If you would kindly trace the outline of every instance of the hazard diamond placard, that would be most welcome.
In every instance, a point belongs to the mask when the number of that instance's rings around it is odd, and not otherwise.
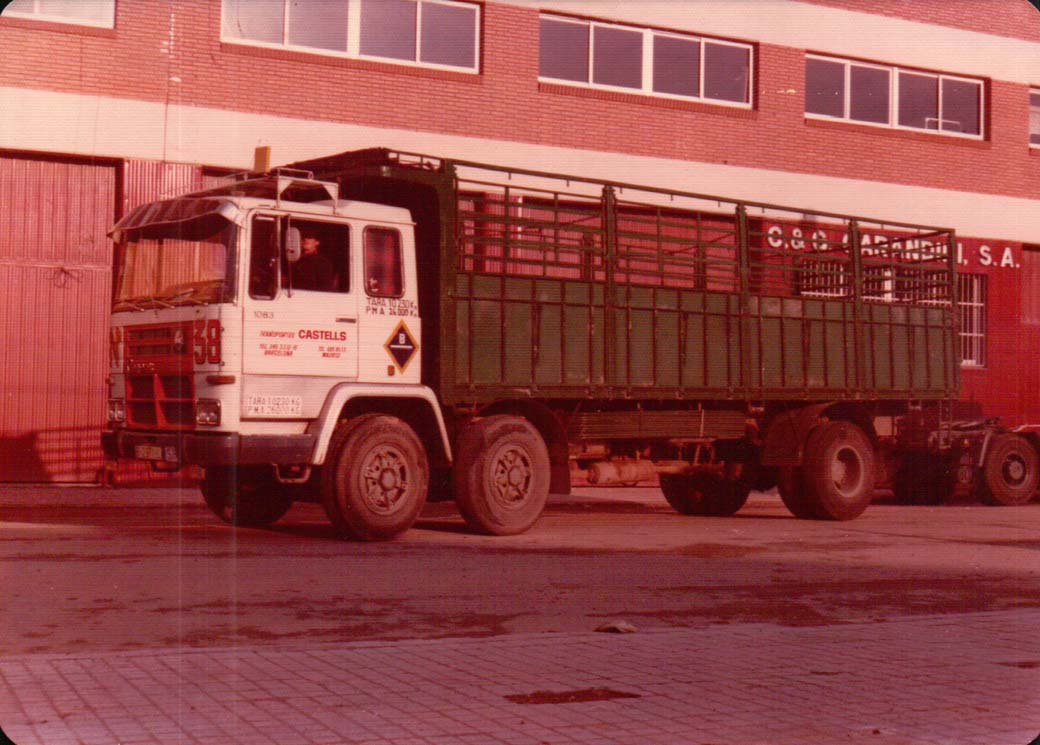
[[[401,321],[385,344],[384,347],[395,363],[399,372],[403,373],[418,351],[418,345],[404,321]]]

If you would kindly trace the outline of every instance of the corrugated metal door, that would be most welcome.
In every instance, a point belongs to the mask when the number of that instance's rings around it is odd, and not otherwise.
[[[141,161],[128,161],[125,165],[124,209],[127,210],[149,201],[174,197],[184,193],[217,185],[223,177],[223,172],[195,165]]]
[[[114,216],[117,195],[116,166],[0,153],[0,285],[4,290],[0,295],[0,482],[95,482],[103,461],[98,435],[104,421],[108,313],[111,282],[111,245],[105,234]]]

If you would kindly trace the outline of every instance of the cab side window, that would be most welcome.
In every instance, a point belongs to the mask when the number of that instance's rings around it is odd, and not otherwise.
[[[349,265],[349,226],[316,221],[290,220],[290,226],[300,230],[301,254],[297,261],[283,267],[282,286],[290,286],[294,289],[331,292],[348,292],[350,288]]]
[[[376,297],[401,297],[404,291],[403,282],[401,239],[399,231],[393,229],[368,227],[364,232],[364,258],[365,290],[368,295]]]
[[[275,217],[259,215],[253,218],[250,259],[249,292],[251,297],[259,299],[273,299],[277,293],[279,252],[278,237],[278,223]]]

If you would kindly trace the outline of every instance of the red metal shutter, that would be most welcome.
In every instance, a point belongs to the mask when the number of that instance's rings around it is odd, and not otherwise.
[[[98,436],[104,422],[107,364],[107,334],[111,277],[111,243],[105,235],[113,220],[116,197],[116,169],[114,165],[12,154],[0,154],[0,288],[0,415],[0,482],[94,482],[103,463]]]

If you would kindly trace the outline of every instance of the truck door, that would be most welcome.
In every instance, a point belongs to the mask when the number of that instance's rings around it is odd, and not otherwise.
[[[267,396],[266,386],[279,392],[268,398],[287,410],[272,414],[314,416],[335,380],[356,380],[358,375],[357,281],[351,274],[350,227],[345,223],[273,215],[257,214],[252,219],[248,291],[244,293],[243,372],[246,382],[246,411],[250,411],[249,396]],[[290,230],[299,231],[302,254],[295,263],[287,259],[284,247]],[[250,376],[292,376],[300,381],[287,389],[283,380],[258,380]]]

